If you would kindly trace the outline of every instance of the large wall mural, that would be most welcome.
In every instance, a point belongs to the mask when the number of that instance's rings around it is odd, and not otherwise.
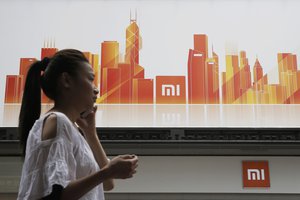
[[[0,22],[4,28],[9,28],[10,24],[28,23],[28,20],[33,19],[30,13],[34,13],[41,9],[45,9],[45,13],[57,13],[52,17],[41,15],[40,24],[36,24],[35,35],[27,34],[26,40],[32,41],[32,46],[25,46],[21,43],[14,44],[9,56],[4,57],[0,67],[2,72],[2,96],[5,116],[5,106],[20,105],[22,98],[26,76],[31,64],[46,57],[52,57],[59,49],[74,48],[83,51],[95,73],[95,84],[100,91],[97,101],[98,106],[131,106],[129,110],[136,109],[138,105],[150,106],[151,116],[161,112],[160,106],[173,107],[158,117],[150,117],[150,126],[159,126],[170,119],[175,120],[174,125],[189,126],[191,121],[198,121],[193,114],[197,106],[204,106],[206,111],[208,106],[216,106],[217,114],[215,126],[227,126],[222,115],[230,104],[235,111],[243,105],[250,107],[254,119],[247,126],[256,126],[257,118],[257,106],[261,105],[268,114],[285,105],[295,105],[294,110],[300,102],[300,73],[297,62],[297,56],[300,52],[299,42],[296,35],[300,33],[296,19],[298,14],[295,9],[299,3],[295,1],[234,1],[140,1],[71,1],[37,2],[28,0],[33,6],[28,6],[9,23],[2,18]],[[17,7],[22,8],[21,1],[1,3],[7,5],[8,10]],[[44,106],[52,103],[42,92],[42,102]],[[1,49],[2,55],[11,41],[1,39],[5,42]],[[23,34],[12,29],[13,35]],[[15,55],[11,55],[14,49],[19,51]],[[97,32],[97,36],[91,37],[93,32]],[[176,111],[185,115],[176,115]],[[81,7],[83,12],[77,14]],[[159,119],[158,124],[152,121]],[[53,31],[53,27],[61,27]],[[291,126],[299,126],[297,122]],[[228,126],[234,126],[234,121]],[[118,109],[119,114],[124,111]],[[51,37],[46,36],[48,31]],[[5,29],[7,35],[9,30]]]

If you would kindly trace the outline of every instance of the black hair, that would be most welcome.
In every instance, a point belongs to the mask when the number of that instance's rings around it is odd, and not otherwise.
[[[40,61],[33,63],[28,72],[25,84],[20,113],[19,116],[19,125],[18,130],[20,138],[20,142],[23,150],[23,156],[25,156],[26,150],[26,145],[28,136],[31,129],[36,120],[40,117],[41,109],[41,88],[47,97],[55,101],[59,94],[59,90],[58,79],[63,72],[66,72],[72,76],[77,76],[78,69],[82,62],[88,62],[88,61],[82,52],[74,49],[66,49],[57,52],[52,58],[47,58],[47,57]]]

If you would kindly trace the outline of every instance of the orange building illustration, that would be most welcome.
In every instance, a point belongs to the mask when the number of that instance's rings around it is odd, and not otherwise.
[[[133,99],[132,103],[137,104],[153,104],[154,100],[153,92],[149,92],[149,91],[153,91],[153,79],[143,79],[135,78],[137,79],[133,79]]]
[[[24,87],[23,84],[23,76],[21,75],[7,75],[6,78],[6,82],[5,99],[4,103],[20,103],[21,101],[22,88]]]
[[[205,75],[205,61],[206,59],[203,54],[194,50],[190,49],[189,51],[188,66],[188,99],[190,104],[205,104],[205,85],[204,81]]]
[[[186,88],[185,80],[185,76],[156,76],[156,103],[159,104],[186,104],[186,91],[185,86]]]
[[[248,58],[246,57],[246,53],[245,51],[241,51],[240,54],[240,75],[241,73],[240,82],[240,94],[242,95],[252,86],[251,75],[250,66],[248,62]],[[246,99],[241,99],[240,103],[245,103]]]
[[[217,54],[213,51],[213,57],[208,59],[208,39],[207,35],[203,34],[194,35],[194,49],[189,49],[188,66],[188,100],[189,104],[219,104],[219,63]]]
[[[190,49],[189,51],[188,66],[188,99],[190,104],[205,104],[205,92],[206,88],[205,83],[205,64],[207,57],[207,49],[208,42],[207,44],[208,39],[206,35],[194,35],[194,50]]]
[[[101,83],[100,92],[101,98],[99,103],[120,103],[120,93],[121,69],[118,67],[119,63],[119,43],[115,41],[104,41],[101,45]]]
[[[205,81],[206,88],[205,95],[205,100],[206,104],[219,104],[220,97],[219,96],[219,69],[218,58],[217,54],[213,52],[213,58],[211,58],[207,59],[206,64],[206,71],[205,76],[206,74]]]
[[[263,102],[264,92],[264,86],[268,84],[268,78],[266,74],[264,77],[263,73],[263,69],[257,57],[253,68],[253,75],[254,79],[252,88],[253,89],[248,91],[246,97],[248,102],[251,103],[260,104]]]
[[[153,103],[153,79],[144,79],[144,69],[139,63],[140,39],[139,28],[136,22],[136,19],[132,19],[130,16],[130,25],[126,29],[126,43],[125,62],[120,62],[120,60],[124,60],[120,57],[119,48],[119,43],[115,41],[106,41],[101,44],[101,76],[100,97],[97,101],[97,103],[131,104],[132,103]]]
[[[253,69],[253,84],[251,81],[251,75],[248,62],[246,58],[246,54],[243,50],[240,54],[240,58],[236,55],[226,55],[226,72],[222,72],[222,87],[223,103],[226,104],[296,104],[300,103],[300,73],[297,69],[297,56],[290,53],[278,53],[277,57],[278,61],[278,67],[279,83],[268,84],[268,75],[263,73],[263,69],[258,59],[256,59]],[[237,66],[238,59],[240,59],[240,67]]]
[[[289,53],[280,53],[277,55],[279,66],[278,70],[279,72],[279,80],[281,85],[283,86],[282,91],[283,93],[287,93],[286,98],[285,98],[283,103],[292,104],[300,104],[300,72],[297,68],[297,59],[296,55]]]
[[[119,62],[118,67],[120,71],[120,79],[121,83],[123,83],[121,87],[120,88],[120,96],[122,97],[120,100],[121,103],[123,103],[127,104],[132,103],[133,81],[132,77],[134,76],[134,66],[129,63],[120,63]]]
[[[97,54],[93,54],[89,52],[83,52],[85,56],[89,62],[93,70],[95,75],[94,82],[94,83],[97,88],[100,88],[100,80],[99,63],[99,55]]]
[[[7,103],[21,103],[24,89],[25,83],[25,79],[26,81],[28,71],[30,67],[36,60],[35,58],[21,58],[20,60],[19,75],[7,75],[6,80],[5,100],[4,102]]]
[[[287,94],[285,96],[289,98],[288,102],[294,104],[297,100],[297,96],[293,95],[300,89],[300,71],[297,70],[297,56],[290,53],[278,53],[277,57],[278,63],[279,83],[283,87],[283,91],[280,92]]]
[[[240,93],[240,76],[239,72],[238,55],[226,55],[226,72],[223,72],[222,75],[222,91],[223,103],[226,104],[230,104],[232,103],[239,97]]]
[[[25,83],[27,76],[27,74],[32,64],[38,60],[35,58],[21,58],[20,60],[19,75],[7,75],[6,81],[5,98],[5,103],[21,103],[24,89]],[[41,48],[41,59],[47,57],[51,58],[58,50],[57,48],[52,47],[48,47],[48,45],[54,45],[53,42],[51,43],[48,42],[43,45],[47,45],[47,47],[45,47]],[[51,102],[41,90],[41,99],[42,103],[47,103]]]

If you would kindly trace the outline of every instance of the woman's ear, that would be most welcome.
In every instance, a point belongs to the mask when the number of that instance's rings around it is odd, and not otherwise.
[[[71,87],[72,83],[72,78],[67,72],[63,72],[61,75],[61,83],[63,87],[68,89],[69,88]]]

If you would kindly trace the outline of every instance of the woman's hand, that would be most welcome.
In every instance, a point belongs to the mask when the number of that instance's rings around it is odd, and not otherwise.
[[[80,118],[78,118],[76,122],[77,124],[82,130],[86,136],[88,136],[92,134],[96,134],[95,122],[95,118],[97,110],[97,106],[95,106],[89,111],[85,111],[89,113],[83,113]]]
[[[136,172],[136,168],[138,167],[138,157],[135,155],[121,155],[114,158],[109,162],[107,166],[105,166],[109,172],[110,176],[115,179],[125,179],[133,177],[133,176]]]

